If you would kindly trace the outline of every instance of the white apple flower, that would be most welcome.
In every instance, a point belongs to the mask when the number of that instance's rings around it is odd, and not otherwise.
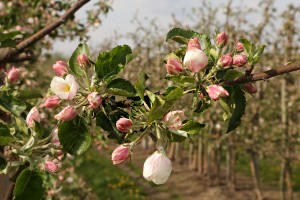
[[[69,74],[70,75],[67,75],[65,79],[60,77],[56,76],[52,79],[50,87],[51,87],[52,92],[53,92],[61,99],[71,100],[74,99],[79,88],[78,84],[75,80],[74,76]]]

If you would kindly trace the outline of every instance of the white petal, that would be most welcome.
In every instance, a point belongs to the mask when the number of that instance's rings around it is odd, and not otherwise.
[[[163,184],[166,182],[170,175],[172,170],[172,164],[170,160],[163,154],[160,154],[155,161],[155,167],[153,168],[152,175],[152,181],[156,184]]]
[[[153,180],[151,178],[151,177],[155,161],[155,160],[157,156],[157,152],[153,153],[150,157],[149,156],[146,160],[144,164],[143,171],[143,177],[149,181]]]

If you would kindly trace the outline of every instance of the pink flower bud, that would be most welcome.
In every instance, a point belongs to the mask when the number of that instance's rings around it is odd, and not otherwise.
[[[171,173],[172,169],[172,164],[169,158],[166,156],[164,151],[156,151],[149,157],[146,160],[143,167],[143,177],[149,181],[153,181],[156,184],[164,184],[168,179]]]
[[[43,105],[44,107],[49,108],[53,108],[58,107],[60,102],[60,98],[57,96],[50,96],[52,97],[48,97],[45,101]]]
[[[226,45],[228,38],[227,34],[224,32],[222,32],[218,34],[216,39],[216,43],[218,47],[224,47],[222,46]]]
[[[75,107],[71,106],[68,106],[66,107],[58,114],[54,116],[55,119],[63,121],[69,121],[75,118],[76,114],[76,110]]]
[[[44,164],[46,170],[53,173],[53,172],[57,172],[58,171],[58,167],[55,163],[50,161],[46,161]]]
[[[129,146],[119,145],[113,152],[111,156],[111,160],[112,160],[114,165],[119,164],[123,162],[128,159],[131,155],[130,147]]]
[[[224,67],[224,68],[232,65],[233,61],[233,59],[230,53],[229,53],[225,55],[219,59],[218,64],[220,67]]]
[[[52,134],[52,144],[56,147],[60,147],[60,143],[58,135],[58,128],[55,128]]]
[[[256,86],[252,83],[245,83],[243,86],[245,90],[246,91],[251,94],[257,93],[257,90]]]
[[[27,116],[26,118],[26,122],[29,127],[33,127],[34,126],[34,122],[40,122],[40,115],[38,110],[36,106],[34,106],[30,111]]]
[[[98,108],[102,103],[102,98],[97,92],[93,92],[89,94],[87,98],[88,101],[90,105],[89,107],[92,108]]]
[[[63,75],[68,73],[67,65],[68,64],[63,61],[58,61],[52,66],[55,72],[58,76],[63,76]]]
[[[77,57],[77,61],[80,66],[83,67],[89,67],[90,65],[89,59],[87,55],[85,54],[79,54]]]
[[[162,120],[165,126],[170,129],[175,130],[179,130],[182,126],[182,121],[186,119],[186,117],[183,111],[179,110],[175,110],[177,111],[171,111],[166,114],[165,115]]]
[[[197,73],[201,70],[207,66],[208,62],[208,58],[205,53],[201,50],[200,45],[200,44],[197,37],[193,39],[190,39],[188,43],[188,48],[185,55],[183,63],[186,68],[191,71],[195,73]]]
[[[238,42],[236,46],[237,53],[238,52],[242,52],[244,49],[244,47],[242,43],[240,42]]]
[[[19,78],[19,69],[18,69],[13,66],[8,72],[7,74],[8,80],[10,83],[16,82]]]
[[[120,118],[116,123],[116,127],[118,131],[123,132],[129,132],[130,130],[133,125],[132,121],[130,119],[124,118]]]
[[[229,96],[229,95],[228,91],[221,86],[215,85],[211,85],[207,88],[207,92],[210,98],[214,100],[219,100],[220,97],[224,97]]]
[[[244,66],[247,62],[247,57],[243,54],[238,54],[234,56],[233,59],[233,65],[235,65],[239,67]]]
[[[183,68],[182,63],[180,59],[170,58],[167,61],[166,68],[168,73],[174,75],[178,75],[179,73],[183,72]]]

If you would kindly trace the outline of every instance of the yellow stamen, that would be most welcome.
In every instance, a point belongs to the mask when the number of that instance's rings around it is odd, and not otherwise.
[[[70,86],[66,85],[68,86],[65,86],[64,90],[65,92],[69,92],[70,88]]]

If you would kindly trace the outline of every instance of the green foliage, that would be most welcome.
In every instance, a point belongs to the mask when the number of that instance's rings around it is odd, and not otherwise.
[[[16,41],[14,40],[15,36],[19,35],[22,33],[19,31],[11,31],[13,32],[5,33],[0,33],[0,48],[9,47],[15,47],[16,45]]]
[[[86,43],[85,42],[80,44],[79,44],[76,49],[73,53],[69,60],[69,71],[73,74],[77,76],[80,76],[84,74],[84,69],[78,64],[77,59],[78,55],[82,54],[86,54],[89,57],[90,54],[89,49]]]
[[[234,86],[233,101],[234,99],[234,108],[230,119],[229,120],[227,132],[228,133],[232,131],[238,127],[241,123],[241,119],[245,112],[246,104],[246,100],[244,91],[242,90],[240,86]]]
[[[0,109],[6,112],[8,112],[16,116],[20,116],[20,115],[26,108],[26,104],[18,99],[11,95],[5,94],[7,93],[4,93],[0,94]]]
[[[248,61],[251,65],[255,65],[260,59],[265,47],[265,45],[257,45],[257,46],[251,42],[246,39],[243,38],[239,41],[243,44],[245,53],[246,53],[248,60]]]
[[[91,136],[89,132],[88,128],[83,118],[78,116],[76,118],[70,121],[64,122],[61,123],[58,127],[58,136],[61,144],[63,148],[63,151],[67,152],[73,155],[79,155],[86,151],[89,147],[91,143]]]
[[[143,71],[141,71],[140,73],[139,71],[138,79],[135,84],[136,85],[134,85],[138,95],[143,101],[144,99],[144,95],[146,88],[145,84],[146,80],[150,77]]]
[[[1,157],[0,158],[0,171],[5,169],[7,164],[5,159]]]
[[[171,81],[175,84],[182,87],[187,87],[193,85],[195,83],[195,79],[189,76],[181,75],[169,75],[169,74],[164,78]]]
[[[172,87],[174,88],[170,91],[167,92],[169,93],[161,98],[157,96],[156,95],[154,103],[148,115],[147,123],[149,124],[158,119],[163,117],[163,116],[172,106],[176,101],[180,99],[183,94],[183,90],[182,89],[177,87]]]
[[[243,75],[245,74],[237,70],[233,69],[226,69],[224,70],[219,70],[216,75],[216,78],[219,80],[230,80],[238,77]]]
[[[205,127],[205,124],[200,123],[192,120],[190,120],[186,123],[185,123],[181,129],[181,130],[186,132],[191,135],[198,134],[199,134],[201,129]]]
[[[106,86],[106,91],[111,94],[128,97],[132,97],[136,96],[136,91],[134,86],[130,82],[126,80],[121,78],[117,78],[108,83],[107,88]]]
[[[113,123],[109,115],[108,117],[104,112],[98,112],[96,116],[96,125],[102,128],[103,130],[108,132],[109,133],[108,138],[117,140],[119,144],[120,143],[121,143],[123,139],[124,135],[125,134],[120,133],[115,127],[115,123]],[[115,112],[114,114],[116,114]]]
[[[100,81],[103,81],[108,82],[120,73],[123,69],[125,65],[129,63],[132,59],[132,52],[131,48],[127,45],[122,45],[124,46],[118,46],[114,48],[110,51],[108,52],[104,52],[100,53],[96,61],[95,70],[97,77]]]
[[[34,170],[35,171],[31,171],[28,167],[21,172],[16,181],[16,182],[13,193],[16,200],[28,200],[26,199],[34,200],[38,200],[42,199],[44,194],[45,190],[43,186],[43,179],[39,172]]]
[[[0,145],[7,145],[15,140],[11,135],[10,132],[9,128],[4,124],[5,123],[0,122]]]

